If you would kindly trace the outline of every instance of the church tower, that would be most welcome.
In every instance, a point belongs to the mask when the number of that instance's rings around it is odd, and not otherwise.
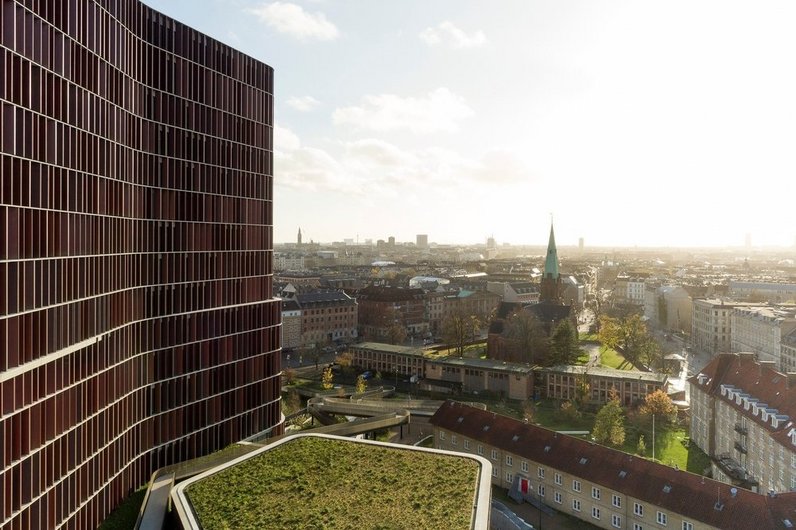
[[[302,235],[300,227],[298,230],[297,241],[297,246],[299,246],[299,248],[302,244]]]
[[[551,227],[543,276],[541,280],[539,303],[547,302],[560,304],[561,280],[558,265],[558,260],[553,227],[551,222]]]

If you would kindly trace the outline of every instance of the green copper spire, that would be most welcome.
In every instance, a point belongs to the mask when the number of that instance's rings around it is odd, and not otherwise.
[[[554,235],[553,226],[551,221],[551,227],[548,246],[544,272],[544,277],[548,278],[559,279],[559,274],[557,252]]]

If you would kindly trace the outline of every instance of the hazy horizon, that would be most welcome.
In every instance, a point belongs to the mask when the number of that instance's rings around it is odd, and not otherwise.
[[[787,67],[796,52],[796,4],[787,2],[678,1],[656,4],[620,0],[601,2],[547,2],[503,1],[487,5],[473,1],[335,2],[312,0],[294,2],[145,0],[148,5],[275,67],[275,241],[292,242],[300,226],[306,240],[331,241],[343,238],[413,240],[416,233],[427,233],[433,241],[484,241],[491,235],[499,242],[546,241],[550,213],[554,213],[557,240],[574,245],[583,236],[587,246],[702,247],[744,246],[747,233],[754,246],[792,247],[796,233],[790,213],[795,177],[796,70]]]

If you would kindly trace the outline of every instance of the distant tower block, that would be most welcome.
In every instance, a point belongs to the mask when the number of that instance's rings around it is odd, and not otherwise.
[[[297,240],[297,245],[300,246],[302,245],[302,233],[300,228],[298,229]]]
[[[393,247],[395,246],[395,237],[393,236],[389,236],[388,239],[388,246]]]
[[[578,243],[579,251],[582,252],[584,251],[584,238],[582,237],[580,237]]]
[[[418,234],[416,237],[416,247],[424,249],[428,248],[428,235],[426,234]]]
[[[492,249],[496,248],[496,241],[494,237],[489,237],[487,240],[487,248]]]

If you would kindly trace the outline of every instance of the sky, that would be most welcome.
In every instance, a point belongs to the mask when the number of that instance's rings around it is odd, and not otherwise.
[[[274,241],[293,242],[300,226],[305,241],[379,240],[414,241],[416,234],[428,234],[430,243],[481,244],[492,235],[499,243],[545,245],[553,215],[558,245],[576,245],[582,236],[586,246],[743,246],[748,233],[753,245],[796,246],[796,1],[675,0],[667,2],[610,1],[330,0],[283,2],[243,0],[145,0],[148,5],[266,63],[275,68],[274,179]]]

